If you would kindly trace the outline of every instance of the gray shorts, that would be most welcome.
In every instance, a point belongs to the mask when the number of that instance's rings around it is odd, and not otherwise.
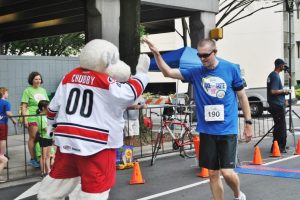
[[[213,170],[216,170],[228,168],[234,168],[236,167],[237,155],[237,135],[233,134],[227,135],[214,135],[202,133],[200,135],[200,144],[199,163],[200,167],[202,167]]]

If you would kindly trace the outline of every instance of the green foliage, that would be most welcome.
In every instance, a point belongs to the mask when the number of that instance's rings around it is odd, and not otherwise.
[[[139,27],[138,33],[139,32],[140,39],[144,38],[143,37],[148,35],[148,33],[146,31],[145,26],[141,25]]]
[[[70,55],[76,56],[85,43],[85,37],[83,33],[72,33],[68,34],[55,36],[39,38],[21,41],[16,41],[5,44],[5,54],[10,55],[21,55],[26,53],[31,52],[35,55],[48,56],[72,56]]]

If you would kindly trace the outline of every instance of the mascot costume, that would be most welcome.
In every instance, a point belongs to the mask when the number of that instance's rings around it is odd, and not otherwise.
[[[38,199],[43,200],[64,200],[72,190],[81,183],[81,189],[77,197],[78,200],[108,200],[109,192],[115,183],[116,169],[116,149],[123,145],[123,132],[124,124],[123,113],[142,93],[149,81],[147,74],[149,68],[150,60],[146,54],[140,56],[136,70],[136,75],[130,77],[130,68],[123,62],[119,60],[119,53],[117,47],[105,40],[98,39],[88,42],[80,53],[80,67],[74,69],[65,76],[58,87],[55,95],[49,105],[47,117],[48,119],[48,133],[53,132],[57,148],[55,162],[49,175],[44,178],[41,184],[38,194]]]

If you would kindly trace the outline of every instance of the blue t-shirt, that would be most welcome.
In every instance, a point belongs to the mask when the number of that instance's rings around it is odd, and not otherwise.
[[[273,95],[271,94],[271,90],[279,90],[283,89],[282,83],[279,74],[276,72],[274,71],[270,73],[267,80],[267,100],[269,104],[273,104],[281,106],[284,106],[285,104],[285,94]]]
[[[11,107],[10,103],[6,100],[2,99],[0,99],[0,124],[7,124],[8,122],[7,114],[6,113],[7,111],[11,111]]]
[[[243,88],[243,81],[240,75],[240,66],[221,59],[219,61],[218,65],[214,69],[210,70],[203,66],[196,68],[192,68],[180,69],[180,71],[185,80],[193,84],[194,93],[196,102],[197,118],[197,126],[196,131],[200,133],[204,133],[216,135],[238,134],[238,109],[237,98],[235,90],[239,90]],[[213,105],[218,105],[218,109],[224,110],[224,119],[212,120],[206,116],[211,117],[211,113],[215,115],[210,108],[215,106]],[[205,113],[205,106],[208,111]]]

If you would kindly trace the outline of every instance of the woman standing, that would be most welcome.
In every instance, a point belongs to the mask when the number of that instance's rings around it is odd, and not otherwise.
[[[36,158],[36,155],[34,150],[35,144],[35,140],[37,133],[38,129],[37,116],[30,116],[31,115],[36,115],[36,112],[38,108],[38,104],[40,100],[49,100],[45,89],[40,86],[43,82],[42,75],[38,72],[31,72],[29,75],[28,80],[29,86],[24,91],[22,97],[21,103],[22,111],[22,115],[29,115],[29,116],[24,118],[24,124],[25,128],[28,128],[29,137],[28,142],[28,148],[31,158],[30,162],[29,164],[35,168],[39,168],[40,167],[39,163]]]

